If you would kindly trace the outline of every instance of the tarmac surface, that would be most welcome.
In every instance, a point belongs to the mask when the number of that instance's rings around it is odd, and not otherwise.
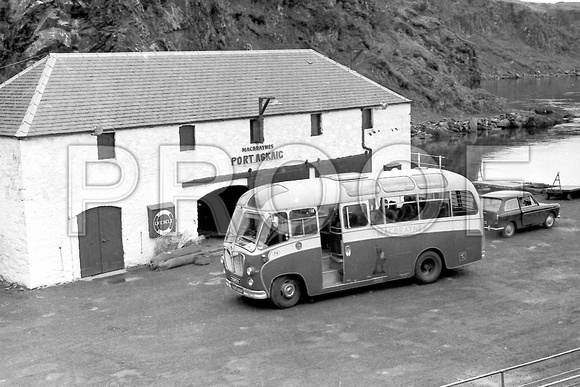
[[[244,299],[226,287],[219,262],[221,240],[210,239],[204,243],[212,262],[206,266],[187,265],[164,271],[152,271],[145,267],[131,269],[123,274],[40,289],[28,290],[8,286],[0,289],[0,386],[275,386],[438,386],[580,347],[580,200],[562,201],[561,217],[552,229],[535,228],[519,232],[511,239],[498,238],[495,234],[487,234],[485,259],[473,265],[447,273],[434,284],[418,285],[412,280],[404,280],[318,298],[289,309],[277,310],[270,302]],[[549,372],[580,367],[580,353],[506,374],[506,385],[520,385]],[[475,386],[499,386],[498,377],[475,382]]]

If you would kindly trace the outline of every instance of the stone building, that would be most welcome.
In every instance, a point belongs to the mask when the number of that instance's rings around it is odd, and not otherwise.
[[[31,288],[64,282],[149,262],[157,237],[170,231],[222,235],[237,198],[250,187],[274,180],[307,178],[309,173],[323,174],[358,170],[377,175],[388,162],[407,163],[410,156],[410,101],[312,50],[51,54],[0,86],[0,174],[2,191],[0,233],[0,277]]]

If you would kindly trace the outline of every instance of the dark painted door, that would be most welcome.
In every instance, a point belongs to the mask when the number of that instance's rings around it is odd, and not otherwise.
[[[82,213],[78,216],[79,238],[79,247],[81,270],[81,277],[85,277],[103,273],[124,268],[123,249],[121,227],[121,209],[117,207],[108,207],[98,207],[90,209]]]

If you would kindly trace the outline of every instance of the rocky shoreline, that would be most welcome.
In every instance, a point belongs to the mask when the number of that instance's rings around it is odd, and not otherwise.
[[[544,129],[559,124],[572,121],[576,117],[569,112],[549,106],[539,106],[530,111],[514,111],[484,118],[477,118],[473,117],[468,119],[460,120],[452,118],[415,124],[411,124],[411,135],[412,141],[424,141],[444,139],[458,139],[470,133],[491,131],[498,130],[527,128],[528,129]]]

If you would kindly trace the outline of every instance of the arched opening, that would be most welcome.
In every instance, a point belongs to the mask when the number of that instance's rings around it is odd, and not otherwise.
[[[198,234],[203,235],[207,237],[224,236],[226,232],[237,201],[242,194],[246,192],[248,188],[244,186],[229,186],[229,187],[218,189],[204,196],[198,200]]]

